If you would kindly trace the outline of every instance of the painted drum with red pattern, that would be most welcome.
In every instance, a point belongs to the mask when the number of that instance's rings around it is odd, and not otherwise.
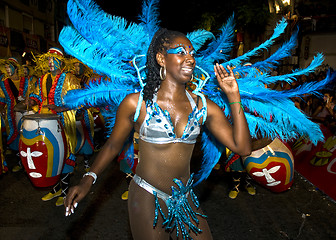
[[[244,165],[249,175],[257,182],[263,186],[274,192],[282,192],[288,190],[291,186],[293,182],[294,172],[294,159],[290,148],[278,139],[274,139],[270,144],[265,147],[252,152],[252,154],[247,157],[242,158]]]
[[[24,116],[22,126],[20,132],[19,150],[22,163],[33,185],[37,187],[47,187],[55,185],[59,181],[67,154],[68,151],[64,129],[59,116],[55,114],[33,114]]]

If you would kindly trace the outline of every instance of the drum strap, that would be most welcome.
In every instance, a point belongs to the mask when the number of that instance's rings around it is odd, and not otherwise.
[[[19,94],[19,92],[12,80],[9,78],[8,77],[8,81],[10,89],[13,94],[16,100],[18,98]]]
[[[49,94],[50,90],[52,86],[52,81],[51,74],[48,74],[47,78],[46,83],[47,97]]]

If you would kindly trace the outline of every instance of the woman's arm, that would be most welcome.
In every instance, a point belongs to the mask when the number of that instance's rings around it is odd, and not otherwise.
[[[234,152],[241,156],[248,156],[251,152],[251,138],[246,120],[243,109],[242,110],[240,95],[238,85],[233,73],[230,67],[228,66],[230,73],[227,73],[223,66],[216,64],[214,67],[217,79],[220,86],[226,95],[230,103],[231,113],[233,124],[231,125],[224,114],[222,110],[212,101],[208,101],[208,117],[206,123],[207,127],[216,138],[220,142]]]
[[[126,97],[119,107],[117,112],[115,124],[112,132],[109,138],[100,151],[90,169],[90,171],[95,172],[98,176],[102,172],[115,157],[119,154],[123,147],[125,142],[128,137],[134,126],[133,119],[136,107],[136,103],[134,97]]]
[[[120,152],[134,125],[133,118],[135,111],[137,103],[137,98],[135,94],[130,95],[132,96],[127,96],[123,101],[119,107],[117,112],[115,124],[112,132],[108,140],[103,147],[95,159],[89,171],[99,175]],[[86,176],[81,179],[79,184],[71,188],[70,188],[65,200],[64,204],[66,208],[66,211],[65,215],[67,216],[74,212],[74,208],[77,206],[78,202],[86,196],[90,189],[93,183],[94,178],[90,176]]]

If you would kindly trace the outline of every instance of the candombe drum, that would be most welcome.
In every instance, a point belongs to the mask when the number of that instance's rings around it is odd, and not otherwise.
[[[27,106],[22,103],[19,103],[14,106],[15,118],[17,129],[20,129],[22,124],[22,120],[23,116],[31,114],[35,114],[34,113],[30,108],[28,110]],[[19,142],[19,136],[18,136],[11,145],[12,148],[14,148],[14,150],[18,150]]]
[[[270,143],[264,147],[254,151],[247,157],[242,158],[244,165],[249,175],[257,182],[263,186],[274,192],[282,192],[288,190],[291,186],[293,182],[294,172],[294,159],[291,150],[282,142],[276,138]]]
[[[22,163],[33,185],[37,187],[47,187],[55,185],[59,181],[60,177],[68,151],[66,141],[65,133],[62,125],[60,121],[60,116],[52,114],[34,114],[24,116],[20,132],[19,150]]]
[[[28,109],[20,104],[16,104],[18,105],[15,105],[14,109],[15,113],[15,118],[18,129],[21,129],[22,121],[23,116],[27,115],[34,114],[34,110],[33,112],[30,108]]]

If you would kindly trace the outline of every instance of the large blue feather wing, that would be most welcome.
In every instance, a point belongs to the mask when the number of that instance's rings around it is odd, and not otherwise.
[[[201,91],[222,108],[226,116],[230,119],[230,110],[226,96],[220,91],[213,69],[213,62],[224,61],[223,66],[229,65],[233,67],[241,93],[241,98],[252,137],[258,132],[266,137],[288,139],[299,136],[307,136],[314,142],[320,141],[322,135],[318,126],[310,121],[301,111],[296,108],[290,98],[308,93],[316,93],[336,76],[330,74],[324,81],[317,83],[308,83],[294,90],[279,92],[265,88],[265,84],[275,83],[281,81],[293,82],[298,75],[311,73],[323,61],[323,57],[319,53],[308,68],[295,70],[291,73],[280,76],[269,76],[271,69],[279,64],[280,60],[291,55],[291,51],[295,46],[296,32],[288,41],[266,60],[255,63],[250,66],[243,65],[262,51],[271,47],[275,41],[285,30],[287,24],[284,18],[279,22],[270,38],[259,46],[234,59],[228,60],[228,53],[232,50],[233,44],[234,22],[233,15],[221,29],[221,34],[215,39],[211,33],[204,30],[198,30],[187,35],[197,50],[204,49],[196,55],[197,69],[202,69],[210,75],[207,83],[201,81],[200,85],[204,87]],[[158,0],[149,0],[144,2],[139,24],[129,23],[125,19],[104,13],[92,0],[70,0],[68,6],[68,13],[73,25],[63,29],[60,36],[60,42],[68,53],[79,59],[99,73],[109,76],[110,81],[90,86],[85,90],[78,90],[70,91],[64,98],[64,104],[72,108],[79,108],[85,106],[102,106],[103,113],[109,120],[110,130],[114,125],[116,109],[127,94],[141,90],[136,70],[130,61],[137,55],[145,56],[152,36],[158,27],[159,23],[157,10]],[[220,157],[224,147],[217,142],[209,132],[205,129],[202,135],[203,148],[204,152],[203,164],[198,175],[197,184],[208,176]],[[145,67],[144,58],[139,59],[139,65]],[[209,42],[208,46],[203,46]]]
[[[121,17],[111,15],[106,13],[92,0],[69,0],[67,9],[69,17],[73,25],[83,38],[92,44],[96,44],[100,46],[109,54],[113,54],[119,56],[132,56],[134,53],[141,54],[143,49],[143,44],[148,44],[148,35],[146,31],[144,31],[143,27],[137,24],[128,22],[128,21]]]

